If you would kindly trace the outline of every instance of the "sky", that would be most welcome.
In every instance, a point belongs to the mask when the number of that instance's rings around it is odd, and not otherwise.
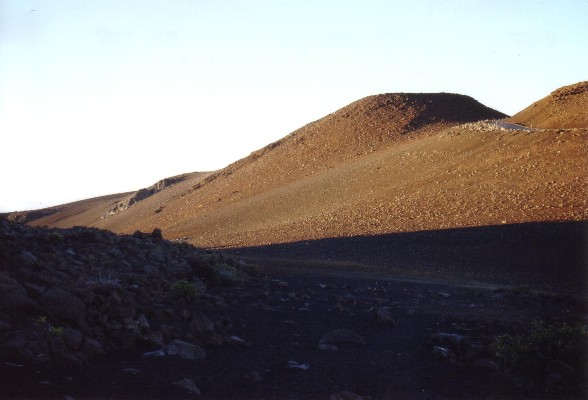
[[[588,79],[588,0],[469,0],[457,1],[381,0],[84,0],[0,0],[0,212],[42,208],[102,195],[131,191],[146,187],[163,178],[188,172],[217,170],[364,96],[393,92],[448,92],[468,95],[490,107],[512,115],[560,87]]]

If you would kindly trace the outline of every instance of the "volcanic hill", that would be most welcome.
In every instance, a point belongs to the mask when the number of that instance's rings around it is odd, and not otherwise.
[[[75,203],[47,210],[48,215],[29,222],[33,224],[63,227],[86,225],[130,233],[138,229],[147,231],[159,226],[168,238],[188,238],[192,244],[208,247],[238,247],[313,239],[519,223],[538,221],[582,220],[587,218],[586,149],[586,130],[540,131],[508,131],[477,121],[501,118],[505,115],[488,108],[469,97],[451,94],[385,94],[364,98],[301,128],[221,170],[207,174],[190,174],[127,208],[121,206],[129,194],[105,198],[100,201]],[[564,88],[553,93],[566,93],[566,105],[584,101],[586,91]]]
[[[221,170],[210,174],[193,174],[182,177],[177,185],[168,185],[165,190],[128,208],[122,205],[131,194],[107,197],[91,202],[79,202],[46,210],[42,218],[37,218],[39,213],[27,217],[35,224],[65,227],[77,225],[93,225],[118,231],[131,231],[137,228],[144,228],[151,223],[161,225],[167,235],[192,237],[190,226],[180,229],[176,226],[184,222],[191,224],[196,215],[209,215],[210,211],[222,209],[228,212],[239,204],[256,209],[255,200],[266,201],[258,196],[275,196],[281,190],[285,191],[284,195],[292,200],[298,190],[291,186],[296,182],[299,186],[310,178],[394,145],[421,137],[427,137],[456,124],[486,119],[504,117],[501,113],[487,108],[469,97],[449,94],[386,94],[364,98],[345,107],[336,112],[303,127],[280,140]],[[371,181],[369,186],[377,186],[377,182]],[[254,224],[257,217],[250,218]],[[303,207],[303,202],[295,201]]]
[[[565,86],[554,91],[551,94],[540,100],[508,119],[508,121],[530,127],[545,129],[559,129],[582,128],[588,128],[588,80],[571,85]]]

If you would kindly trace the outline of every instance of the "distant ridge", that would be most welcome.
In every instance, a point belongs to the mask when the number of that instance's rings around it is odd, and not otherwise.
[[[588,81],[583,81],[578,83],[562,87],[511,117],[508,121],[511,122],[535,128],[554,129],[588,128]]]

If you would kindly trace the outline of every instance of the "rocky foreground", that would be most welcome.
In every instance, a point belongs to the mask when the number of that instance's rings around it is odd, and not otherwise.
[[[559,293],[536,292],[527,287],[507,288],[468,287],[438,283],[397,281],[392,276],[265,266],[260,267],[182,243],[163,240],[160,230],[123,236],[92,228],[53,229],[36,228],[0,220],[0,398],[37,398],[84,399],[89,398],[324,399],[583,398],[587,395],[586,362],[586,307],[582,299]]]
[[[195,358],[203,358],[206,350],[199,346],[218,345],[234,340],[218,332],[213,323],[203,315],[198,318],[187,317],[185,306],[196,299],[202,303],[216,303],[219,299],[206,293],[208,285],[231,285],[247,279],[249,266],[213,253],[198,250],[188,245],[163,240],[159,229],[149,234],[137,232],[133,235],[119,236],[106,231],[77,227],[69,230],[36,228],[0,220],[0,356],[4,368],[13,369],[32,368],[41,370],[86,366],[98,356],[133,348],[139,345],[161,347],[169,354],[193,352]],[[19,382],[32,386],[13,387],[9,394],[25,393],[41,382]],[[189,320],[189,324],[182,328],[162,322],[180,322]],[[200,345],[172,340],[179,337],[190,340]],[[48,388],[55,382],[48,382]]]

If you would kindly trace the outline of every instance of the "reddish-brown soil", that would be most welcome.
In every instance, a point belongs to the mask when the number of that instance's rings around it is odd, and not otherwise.
[[[500,113],[486,108],[469,97],[445,94],[390,94],[365,98],[302,128],[246,158],[207,176],[195,175],[144,200],[119,214],[104,218],[115,201],[81,211],[66,207],[32,223],[53,226],[91,225],[120,232],[147,231],[159,226],[167,238],[188,238],[192,244],[204,247],[236,247],[360,235],[374,235],[465,227],[524,223],[538,221],[578,221],[588,218],[588,184],[585,172],[588,168],[588,130],[532,131],[506,131],[481,123],[455,125],[463,122],[502,117]]]
[[[579,83],[563,87],[556,90],[546,97],[534,103],[530,106],[508,119],[507,121],[530,127],[544,129],[553,129],[588,128],[588,81],[584,81]]]

